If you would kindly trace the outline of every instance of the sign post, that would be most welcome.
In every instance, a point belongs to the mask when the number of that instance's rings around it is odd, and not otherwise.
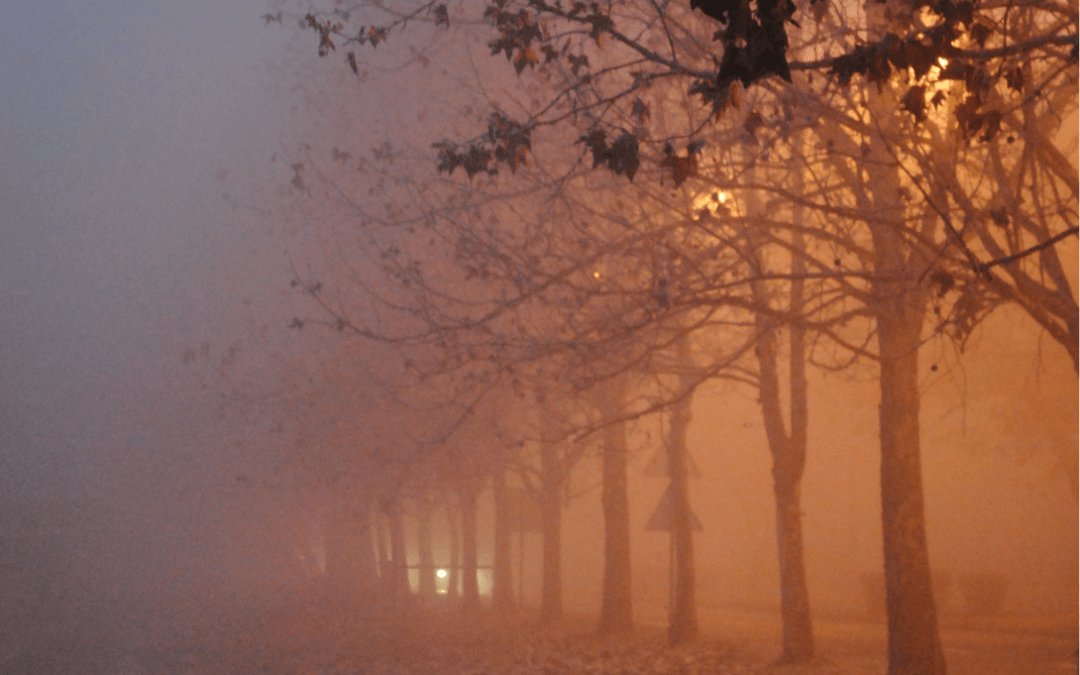
[[[669,542],[668,609],[670,614],[674,604],[675,580],[675,540],[672,519],[673,486],[670,482],[645,526],[646,531],[668,532],[669,536]],[[668,475],[666,457],[664,453],[659,453],[646,468],[646,473],[654,475]],[[688,456],[689,476],[695,478],[700,478],[700,472],[692,459]],[[696,532],[703,531],[703,526],[691,509],[690,514],[692,529]]]

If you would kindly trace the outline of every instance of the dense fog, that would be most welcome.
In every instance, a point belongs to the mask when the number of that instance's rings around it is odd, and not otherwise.
[[[400,476],[350,473],[350,447],[393,441],[369,419],[425,434],[430,401],[405,418],[370,383],[395,378],[380,346],[318,324],[321,309],[289,283],[318,278],[321,255],[295,202],[301,171],[292,163],[313,145],[338,152],[333,126],[347,103],[331,96],[353,77],[341,59],[319,61],[311,37],[262,19],[266,3],[49,2],[16,2],[0,25],[0,157],[0,673],[18,673],[24,656],[46,644],[71,668],[94,653],[96,672],[172,672],[160,648],[248,630],[250,620],[305,608],[361,605],[373,535],[385,552],[386,523],[364,524],[357,491]],[[1077,377],[1067,354],[1018,309],[1004,305],[977,329],[961,354],[944,340],[926,340],[921,355],[923,479],[929,552],[942,630],[1040,635],[1075,645],[1078,608]],[[718,378],[695,391],[688,434],[690,506],[702,527],[694,535],[697,602],[705,635],[754,633],[767,642],[779,634],[780,594],[771,462],[756,389]],[[884,604],[876,374],[866,363],[834,372],[810,370],[808,458],[801,492],[808,589],[817,627],[826,638],[856,624],[883,636]],[[636,625],[662,629],[668,618],[672,551],[669,532],[648,527],[665,493],[665,421],[649,414],[627,423],[633,609]],[[592,622],[599,611],[604,562],[600,459],[594,448],[572,467],[562,508],[562,601],[566,616]],[[541,607],[541,534],[518,529],[512,537],[513,599],[527,616]],[[491,602],[495,500],[489,483],[478,490],[477,547],[480,597]],[[430,515],[434,565],[452,569],[457,529],[437,500]],[[414,504],[402,516],[411,593],[421,593],[420,520]],[[401,125],[387,95],[346,124],[342,136]],[[407,89],[398,100],[422,126],[440,120],[440,106]],[[1077,287],[1076,238],[1061,245],[1073,289]],[[1077,159],[1075,111],[1070,132],[1059,139],[1071,164]],[[378,139],[362,137],[352,152],[377,154]],[[437,577],[436,594],[457,595],[445,577]],[[378,374],[373,380],[349,379],[357,366]]]

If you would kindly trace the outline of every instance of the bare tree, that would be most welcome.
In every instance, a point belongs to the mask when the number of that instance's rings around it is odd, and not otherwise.
[[[766,307],[745,293],[732,293],[734,286],[759,278],[732,264],[730,273],[716,274],[714,268],[693,270],[703,256],[692,248],[679,248],[676,257],[684,263],[683,275],[667,276],[663,267],[637,274],[635,286],[650,289],[651,300],[616,314],[602,311],[610,298],[582,292],[592,264],[604,248],[553,261],[545,269],[526,254],[518,259],[489,238],[465,237],[466,256],[527,281],[491,304],[516,309],[555,287],[564,299],[603,298],[599,311],[585,317],[604,317],[608,331],[584,330],[570,315],[554,331],[523,330],[505,310],[425,317],[444,331],[505,323],[487,353],[501,353],[500,366],[549,354],[556,343],[580,353],[614,339],[613,336],[634,335],[623,366],[607,365],[608,373],[635,366],[675,339],[658,315],[696,310],[695,328],[707,325],[719,308],[737,307],[812,329],[856,357],[878,360],[881,371],[882,496],[890,645],[890,673],[944,672],[923,526],[918,414],[919,351],[927,317],[934,307],[960,332],[978,320],[988,307],[992,294],[1018,302],[1069,350],[1075,363],[1076,297],[1054,264],[1056,244],[1076,234],[1075,208],[1046,209],[1057,179],[1071,174],[1045,147],[1048,141],[1030,137],[1032,150],[1011,166],[1000,151],[1002,126],[1037,123],[1039,108],[1056,90],[1075,89],[1076,10],[1060,3],[977,9],[971,2],[905,3],[865,7],[865,21],[850,25],[839,9],[820,3],[790,46],[784,23],[798,12],[792,3],[758,3],[756,15],[748,5],[700,4],[708,20],[692,13],[693,7],[632,3],[617,8],[549,5],[539,0],[519,4],[498,0],[484,12],[494,27],[493,52],[506,54],[518,74],[535,69],[542,84],[540,101],[516,121],[499,110],[491,113],[486,134],[464,142],[444,141],[438,145],[439,165],[447,173],[463,167],[467,175],[492,174],[499,166],[521,173],[541,141],[564,158],[558,171],[548,173],[563,194],[575,162],[565,158],[575,142],[600,166],[633,180],[645,162],[654,166],[676,186],[759,192],[787,207],[812,209],[820,226],[814,229],[770,219],[767,214],[743,219],[768,233],[802,231],[807,241],[806,270],[800,277],[817,280],[816,306],[804,306],[803,316]],[[454,25],[456,8],[428,2],[355,36],[341,13],[303,19],[319,36],[321,54],[336,49],[334,41],[378,44],[390,28],[429,17],[433,26]],[[712,109],[688,113],[682,129],[650,137],[648,86],[678,82]],[[755,164],[768,164],[770,152],[788,158],[813,189],[789,190],[790,181],[746,182],[724,144],[747,142],[760,146]],[[937,165],[938,158],[964,157],[970,164],[985,154],[995,171],[993,195],[980,194],[980,176],[959,167],[950,173]],[[745,99],[755,107],[735,121],[739,80],[755,94]],[[399,278],[433,287],[409,262],[397,267]],[[1027,215],[1014,194],[1039,192],[1038,209]],[[790,140],[799,134],[813,138],[812,150],[790,155]],[[729,246],[732,237],[720,227],[709,232],[715,251]],[[652,255],[648,249],[619,246],[620,254],[641,260]],[[670,212],[672,200],[654,193],[650,204]],[[710,31],[723,47],[723,59],[712,60]],[[951,115],[941,124],[930,110],[946,103]],[[770,235],[770,246],[792,247],[793,238]],[[957,227],[950,199],[969,215]],[[455,352],[466,360],[476,358],[476,343]],[[991,228],[1019,222],[1004,239]],[[1039,272],[1021,271],[1027,260],[1040,259]],[[711,122],[708,151],[697,137]],[[641,237],[638,242],[664,243],[663,237]],[[1008,280],[994,275],[997,267],[1008,268]],[[1004,213],[993,199],[1011,199]],[[1016,175],[1035,177],[1010,186]],[[941,298],[954,298],[951,308],[941,306]],[[1040,82],[1024,96],[1024,83]],[[357,56],[345,55],[354,72]],[[937,88],[956,81],[951,93]],[[789,52],[808,59],[789,62]],[[552,240],[535,237],[541,249]],[[972,248],[973,233],[984,250]]]

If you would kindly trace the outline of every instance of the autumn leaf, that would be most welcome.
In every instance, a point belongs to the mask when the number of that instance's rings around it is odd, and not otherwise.
[[[1017,67],[1006,73],[1006,81],[1008,86],[1019,93],[1023,93],[1024,79],[1023,70],[1019,67]]]
[[[514,69],[519,76],[526,66],[530,67],[534,67],[539,61],[535,51],[529,48],[519,49],[516,57],[514,59]]]
[[[624,173],[632,181],[640,165],[638,140],[635,136],[624,131],[611,146],[610,153],[609,165],[616,175]]]
[[[981,48],[985,46],[985,42],[992,33],[995,25],[991,20],[983,16],[978,16],[970,26],[969,33],[972,38]]]
[[[637,137],[625,131],[608,147],[605,132],[601,129],[594,129],[578,139],[578,143],[583,143],[593,156],[593,168],[604,164],[617,175],[625,174],[632,181],[640,165],[639,149]]]
[[[1002,116],[1001,112],[996,110],[992,110],[984,114],[984,126],[985,130],[981,140],[989,142],[999,133]]]
[[[674,184],[677,188],[690,177],[697,174],[697,161],[696,154],[702,147],[695,142],[687,146],[687,156],[683,157],[676,155],[670,143],[666,143],[663,151],[665,155],[664,159],[660,162],[661,169],[668,168],[671,172]]]
[[[439,4],[434,8],[435,22],[435,26],[444,25],[448,27],[449,26],[448,11],[445,4]]]
[[[587,68],[589,64],[587,55],[576,56],[570,53],[567,57],[572,66],[572,71],[575,77],[577,76],[580,68],[585,67]]]
[[[764,124],[763,118],[758,111],[752,111],[745,120],[743,126],[744,130],[752,137],[756,139],[755,134],[756,130]]]
[[[368,40],[373,47],[377,47],[379,42],[385,42],[387,38],[387,33],[385,28],[378,28],[373,26],[368,29]]]
[[[927,115],[926,111],[925,88],[922,84],[911,87],[903,98],[903,109],[911,113],[915,118],[917,123],[921,123],[925,120]]]
[[[593,166],[594,168],[604,162],[605,154],[607,150],[607,146],[605,138],[606,134],[602,129],[595,129],[578,139],[578,143],[582,143],[593,153]]]

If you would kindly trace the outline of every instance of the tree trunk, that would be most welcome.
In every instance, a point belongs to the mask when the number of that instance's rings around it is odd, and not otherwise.
[[[675,584],[668,630],[668,646],[677,646],[691,642],[696,638],[698,630],[697,622],[692,520],[689,502],[686,436],[691,417],[691,397],[687,396],[671,406],[669,439],[667,445],[670,476],[671,518],[675,572]]]
[[[399,605],[407,602],[410,594],[407,563],[403,515],[400,505],[396,499],[388,505],[387,515],[389,520],[390,546],[391,550],[390,573],[391,598],[392,604]]]
[[[627,448],[625,424],[621,422],[605,426],[603,437],[603,454],[602,503],[605,530],[604,549],[604,573],[599,631],[606,634],[629,630],[632,626],[632,611],[630,533],[627,476]],[[620,385],[612,385],[606,394],[602,408],[606,419],[612,419],[622,412],[622,391]]]
[[[432,511],[432,504],[430,498],[425,494],[416,499],[418,528],[417,534],[418,554],[418,587],[420,598],[427,602],[433,601],[436,594],[436,582],[431,523]]]
[[[495,610],[510,610],[513,606],[512,551],[512,525],[504,472],[500,470],[494,475],[495,522],[492,602]]]
[[[392,595],[391,576],[391,567],[389,559],[385,519],[385,511],[380,509],[372,509],[372,522],[376,564],[379,581],[379,592],[382,599],[387,599]]]
[[[880,367],[880,392],[879,424],[881,459],[881,491],[889,654],[889,675],[945,675],[945,665],[933,595],[926,535],[920,456],[918,354],[927,306],[927,290],[919,286],[919,277],[931,262],[917,254],[907,242],[904,208],[897,196],[900,189],[899,168],[881,138],[872,137],[866,161],[872,218],[867,219],[872,236],[875,274],[873,287]],[[895,123],[898,94],[891,86],[878,93],[875,87],[868,87],[870,113],[885,123]],[[931,237],[933,232],[924,225],[920,236]],[[888,18],[879,18],[875,25],[887,25]]]
[[[898,289],[895,282],[884,282],[879,297],[878,334],[881,368],[880,436],[881,446],[881,489],[889,653],[889,675],[945,675],[945,665],[932,589],[930,565],[926,536],[920,454],[918,359],[924,303],[914,297],[922,294],[919,288]]]
[[[814,639],[805,573],[801,511],[801,482],[805,465],[805,433],[798,439],[789,437],[784,427],[780,399],[776,361],[777,355],[775,328],[767,325],[759,336],[755,349],[760,370],[759,383],[760,399],[766,431],[773,460],[774,495],[776,507],[776,526],[780,580],[783,640],[782,662],[806,662],[814,656]],[[792,389],[793,417],[796,399],[802,399],[801,407],[805,409],[806,388],[804,375],[801,384]],[[770,322],[759,316],[758,327]]]
[[[782,663],[805,663],[814,657],[815,646],[804,559],[801,501],[801,481],[804,475],[807,447],[808,407],[808,390],[806,376],[805,329],[793,323],[790,327],[789,379],[790,383],[790,434],[786,428],[781,400],[778,369],[777,322],[764,312],[755,314],[757,337],[755,353],[759,366],[759,400],[773,464],[774,492],[782,616]],[[800,317],[804,309],[804,283],[801,277],[806,271],[805,259],[796,253],[792,256],[789,313],[794,317]],[[750,284],[756,304],[767,307],[770,299],[764,281],[755,281]],[[750,253],[757,264],[756,274],[763,277],[765,272],[752,232],[748,232],[752,247]],[[804,250],[803,235],[795,233],[791,246],[796,252]],[[755,215],[759,215],[759,202],[751,195],[750,202]],[[801,209],[793,214],[795,225],[802,222]],[[801,174],[796,174],[796,190],[801,189]]]
[[[558,455],[558,445],[545,439],[541,446],[541,510],[543,538],[541,606],[540,617],[542,622],[554,622],[560,620],[562,615],[561,564],[561,523],[562,473]]]
[[[475,488],[467,483],[461,493],[462,541],[462,592],[464,605],[469,611],[479,608],[477,549],[477,498]]]
[[[371,503],[365,503],[356,509],[355,514],[356,567],[358,572],[357,587],[357,593],[361,598],[369,599],[376,588],[377,574],[377,556],[375,542],[373,537]]]
[[[461,529],[459,525],[459,517],[460,505],[454,501],[453,497],[448,495],[446,501],[446,516],[450,551],[449,552],[450,560],[448,570],[447,595],[450,600],[456,600],[459,596],[459,589],[461,581]]]

